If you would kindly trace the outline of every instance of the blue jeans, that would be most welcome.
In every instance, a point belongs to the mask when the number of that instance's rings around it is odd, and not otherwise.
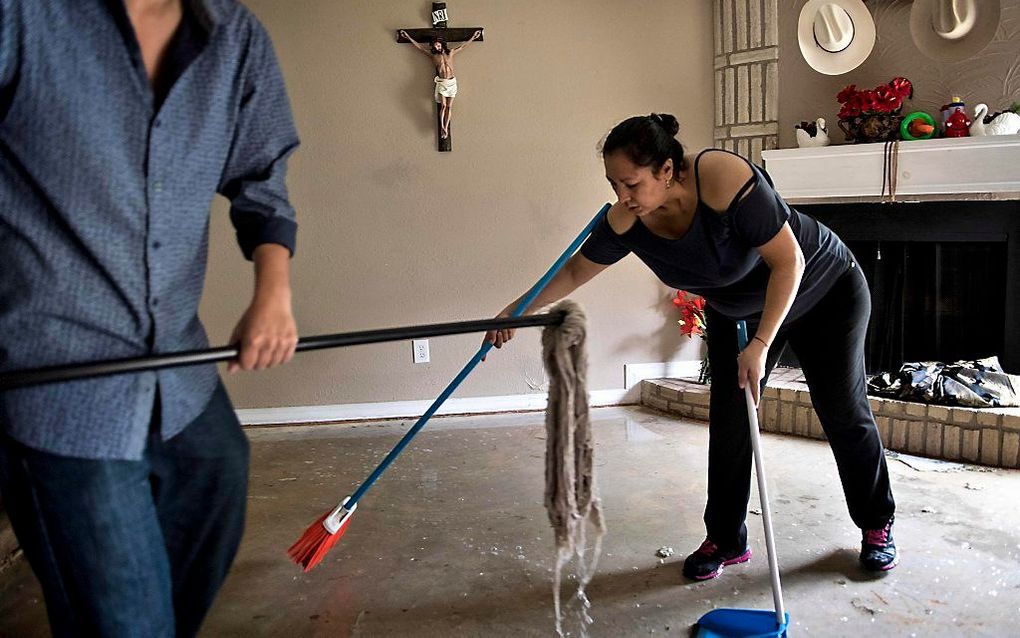
[[[53,636],[173,637],[195,635],[232,563],[243,532],[250,447],[221,383],[203,413],[182,432],[166,442],[160,439],[156,407],[147,448],[141,461],[95,460],[57,456],[29,448],[0,435],[0,490],[17,538],[43,588]]]

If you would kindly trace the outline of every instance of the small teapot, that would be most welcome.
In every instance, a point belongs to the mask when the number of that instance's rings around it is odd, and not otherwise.
[[[970,127],[972,123],[964,110],[960,109],[952,113],[945,121],[945,126],[944,137],[949,138],[957,138],[970,136]]]
[[[966,106],[961,97],[957,96],[953,96],[951,102],[942,106],[940,110],[941,112],[941,123],[940,132],[944,134],[945,132],[945,124],[949,117],[959,111],[963,111]]]

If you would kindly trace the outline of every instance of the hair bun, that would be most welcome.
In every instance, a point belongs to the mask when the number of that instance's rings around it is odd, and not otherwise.
[[[652,113],[649,117],[657,124],[663,128],[670,136],[676,136],[679,131],[679,124],[676,118],[672,114]]]

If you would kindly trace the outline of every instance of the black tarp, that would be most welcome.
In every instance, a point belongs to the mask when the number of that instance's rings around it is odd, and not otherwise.
[[[868,394],[902,400],[953,406],[984,407],[1020,407],[1020,375],[1012,375],[1003,371],[996,356],[983,359],[959,361],[949,364],[938,362],[913,362],[903,364],[897,373],[884,372],[874,376],[868,381]]]

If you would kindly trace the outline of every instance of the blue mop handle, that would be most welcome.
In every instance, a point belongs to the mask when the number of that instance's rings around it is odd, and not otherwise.
[[[344,507],[350,511],[360,499],[402,451],[411,440],[475,367],[493,346],[491,342],[486,341],[447,387],[443,391],[414,425],[388,454],[373,472],[358,488],[349,499]],[[593,231],[596,225],[610,208],[612,204],[606,203],[543,276],[529,291],[513,311],[510,317],[519,317],[538,296],[580,247]]]
[[[737,332],[738,352],[742,352],[747,346],[749,342],[746,321],[740,320],[736,322]]]

